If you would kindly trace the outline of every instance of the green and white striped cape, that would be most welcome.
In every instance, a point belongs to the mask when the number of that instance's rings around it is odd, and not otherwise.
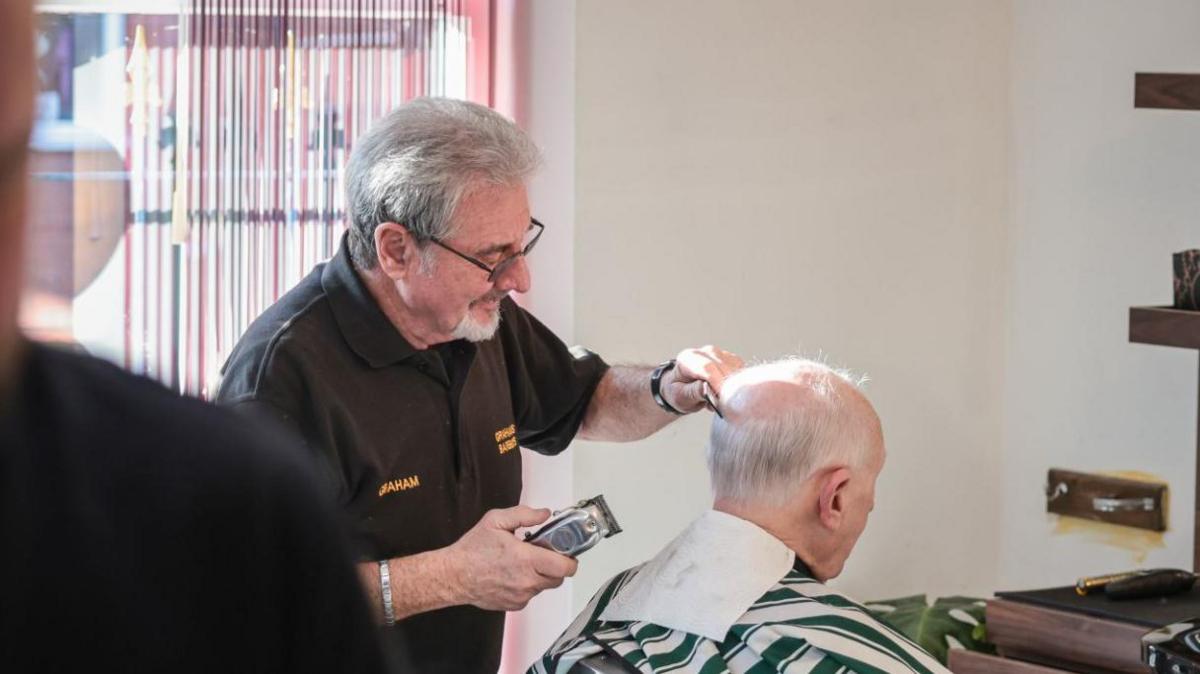
[[[902,635],[874,619],[862,606],[814,579],[800,562],[751,606],[732,626],[722,642],[644,622],[603,622],[598,619],[605,608],[639,570],[640,566],[619,574],[604,585],[572,625],[529,670],[529,674],[566,674],[577,661],[603,651],[620,656],[640,672],[683,674],[762,674],[773,672],[824,674],[877,674],[888,673],[950,674],[937,660]]]

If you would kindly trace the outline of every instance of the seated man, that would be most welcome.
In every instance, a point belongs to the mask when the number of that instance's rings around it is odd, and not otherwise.
[[[936,660],[903,636],[872,618],[861,606],[823,584],[838,575],[861,534],[874,503],[875,482],[885,458],[880,421],[869,402],[846,376],[813,361],[789,359],[745,369],[725,380],[720,407],[724,417],[713,420],[707,457],[715,504],[650,561],[618,575],[606,583],[530,673],[597,671],[690,672],[948,672]]]

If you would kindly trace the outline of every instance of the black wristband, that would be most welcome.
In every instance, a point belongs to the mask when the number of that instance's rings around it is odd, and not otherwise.
[[[675,360],[671,359],[658,366],[653,372],[650,379],[650,389],[652,397],[656,404],[665,411],[674,415],[682,416],[685,414],[669,404],[661,394],[661,379],[664,374],[675,367]]]

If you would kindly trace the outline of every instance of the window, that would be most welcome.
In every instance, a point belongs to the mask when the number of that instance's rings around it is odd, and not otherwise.
[[[226,355],[253,318],[336,249],[344,224],[343,170],[355,138],[376,119],[405,100],[426,94],[490,102],[490,3],[486,0],[192,0],[181,3],[124,1],[43,3],[39,8],[38,61],[40,87],[36,127],[32,138],[31,269],[21,322],[38,338],[72,343],[189,394],[211,395]]]

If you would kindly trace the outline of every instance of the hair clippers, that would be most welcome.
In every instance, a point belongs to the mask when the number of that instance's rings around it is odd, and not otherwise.
[[[622,531],[601,494],[593,498],[583,500],[571,507],[556,511],[552,515],[537,531],[526,534],[525,540],[532,543],[570,557],[575,557],[594,546],[601,540]]]

